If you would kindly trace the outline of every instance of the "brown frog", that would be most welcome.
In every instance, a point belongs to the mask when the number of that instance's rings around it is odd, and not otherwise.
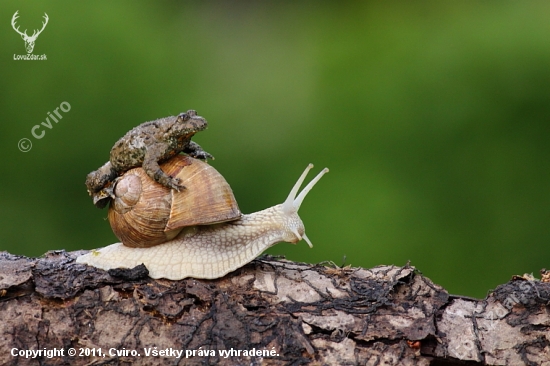
[[[112,184],[118,176],[132,168],[141,166],[150,178],[171,189],[180,190],[186,188],[180,184],[179,179],[171,177],[161,170],[158,164],[182,152],[199,159],[214,158],[196,143],[190,140],[196,132],[204,130],[207,126],[207,121],[196,114],[193,109],[175,116],[167,117],[144,123],[132,129],[116,142],[110,152],[110,160],[97,170],[88,174],[85,183],[89,193],[97,207],[102,208],[107,204],[106,198],[112,197]]]

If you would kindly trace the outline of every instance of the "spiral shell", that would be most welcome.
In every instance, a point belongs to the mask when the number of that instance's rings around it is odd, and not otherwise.
[[[225,180],[221,174],[205,162],[183,155],[178,155],[161,165],[161,169],[170,176],[179,178],[181,184],[186,188],[180,191],[171,190],[155,182],[140,168],[131,169],[117,179],[113,192],[114,196],[109,207],[108,219],[115,234],[125,246],[134,247],[149,247],[161,244],[172,239],[185,227],[200,225],[207,225],[239,219],[242,215],[229,184]]]

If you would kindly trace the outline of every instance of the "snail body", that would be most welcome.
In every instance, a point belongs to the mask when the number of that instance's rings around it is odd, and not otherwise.
[[[77,258],[77,263],[82,263],[106,270],[117,268],[132,268],[141,264],[145,265],[149,272],[150,277],[177,280],[189,277],[211,279],[220,277],[248,263],[268,248],[279,242],[287,242],[295,244],[303,239],[312,247],[311,243],[305,234],[305,227],[298,214],[298,210],[306,195],[328,170],[324,169],[298,194],[299,189],[312,165],[310,164],[297,181],[286,200],[282,203],[255,213],[243,215],[231,202],[223,219],[215,218],[208,222],[197,222],[175,228],[170,225],[164,227],[163,232],[168,234],[164,239],[151,245],[141,243],[139,239],[129,247],[127,239],[118,234],[122,242],[92,251]],[[224,200],[230,201],[233,196],[225,190],[218,196],[223,198],[210,204],[218,206]],[[181,181],[186,187],[184,193],[193,194],[195,190],[187,181]],[[164,202],[157,200],[148,204],[163,208]],[[122,229],[139,232],[143,231],[138,227]],[[181,206],[169,215],[174,215],[185,209]],[[184,157],[192,165],[196,164],[195,159]],[[121,180],[134,173],[130,171],[121,176]],[[110,210],[115,208],[116,204],[111,204]],[[118,192],[115,185],[115,200]],[[123,194],[126,189],[120,189]],[[114,183],[120,185],[121,181]]]

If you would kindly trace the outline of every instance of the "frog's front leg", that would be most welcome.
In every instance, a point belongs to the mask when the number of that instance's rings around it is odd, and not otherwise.
[[[182,151],[194,158],[203,160],[210,159],[214,160],[214,157],[210,154],[202,149],[202,147],[198,144],[190,140],[188,146]]]
[[[164,186],[179,191],[186,188],[180,184],[180,179],[171,177],[163,171],[161,169],[158,162],[161,159],[168,147],[167,144],[160,144],[155,144],[147,148],[144,158],[142,167],[148,176],[155,181]]]

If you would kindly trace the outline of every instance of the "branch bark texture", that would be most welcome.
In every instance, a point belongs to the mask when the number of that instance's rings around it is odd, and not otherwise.
[[[550,365],[550,283],[518,278],[498,287],[482,300],[453,296],[411,267],[381,266],[370,269],[356,268],[336,268],[292,262],[265,256],[220,279],[214,280],[187,279],[176,281],[150,279],[144,267],[129,271],[103,271],[73,262],[81,252],[54,251],[37,260],[0,252],[0,365],[329,365]]]

